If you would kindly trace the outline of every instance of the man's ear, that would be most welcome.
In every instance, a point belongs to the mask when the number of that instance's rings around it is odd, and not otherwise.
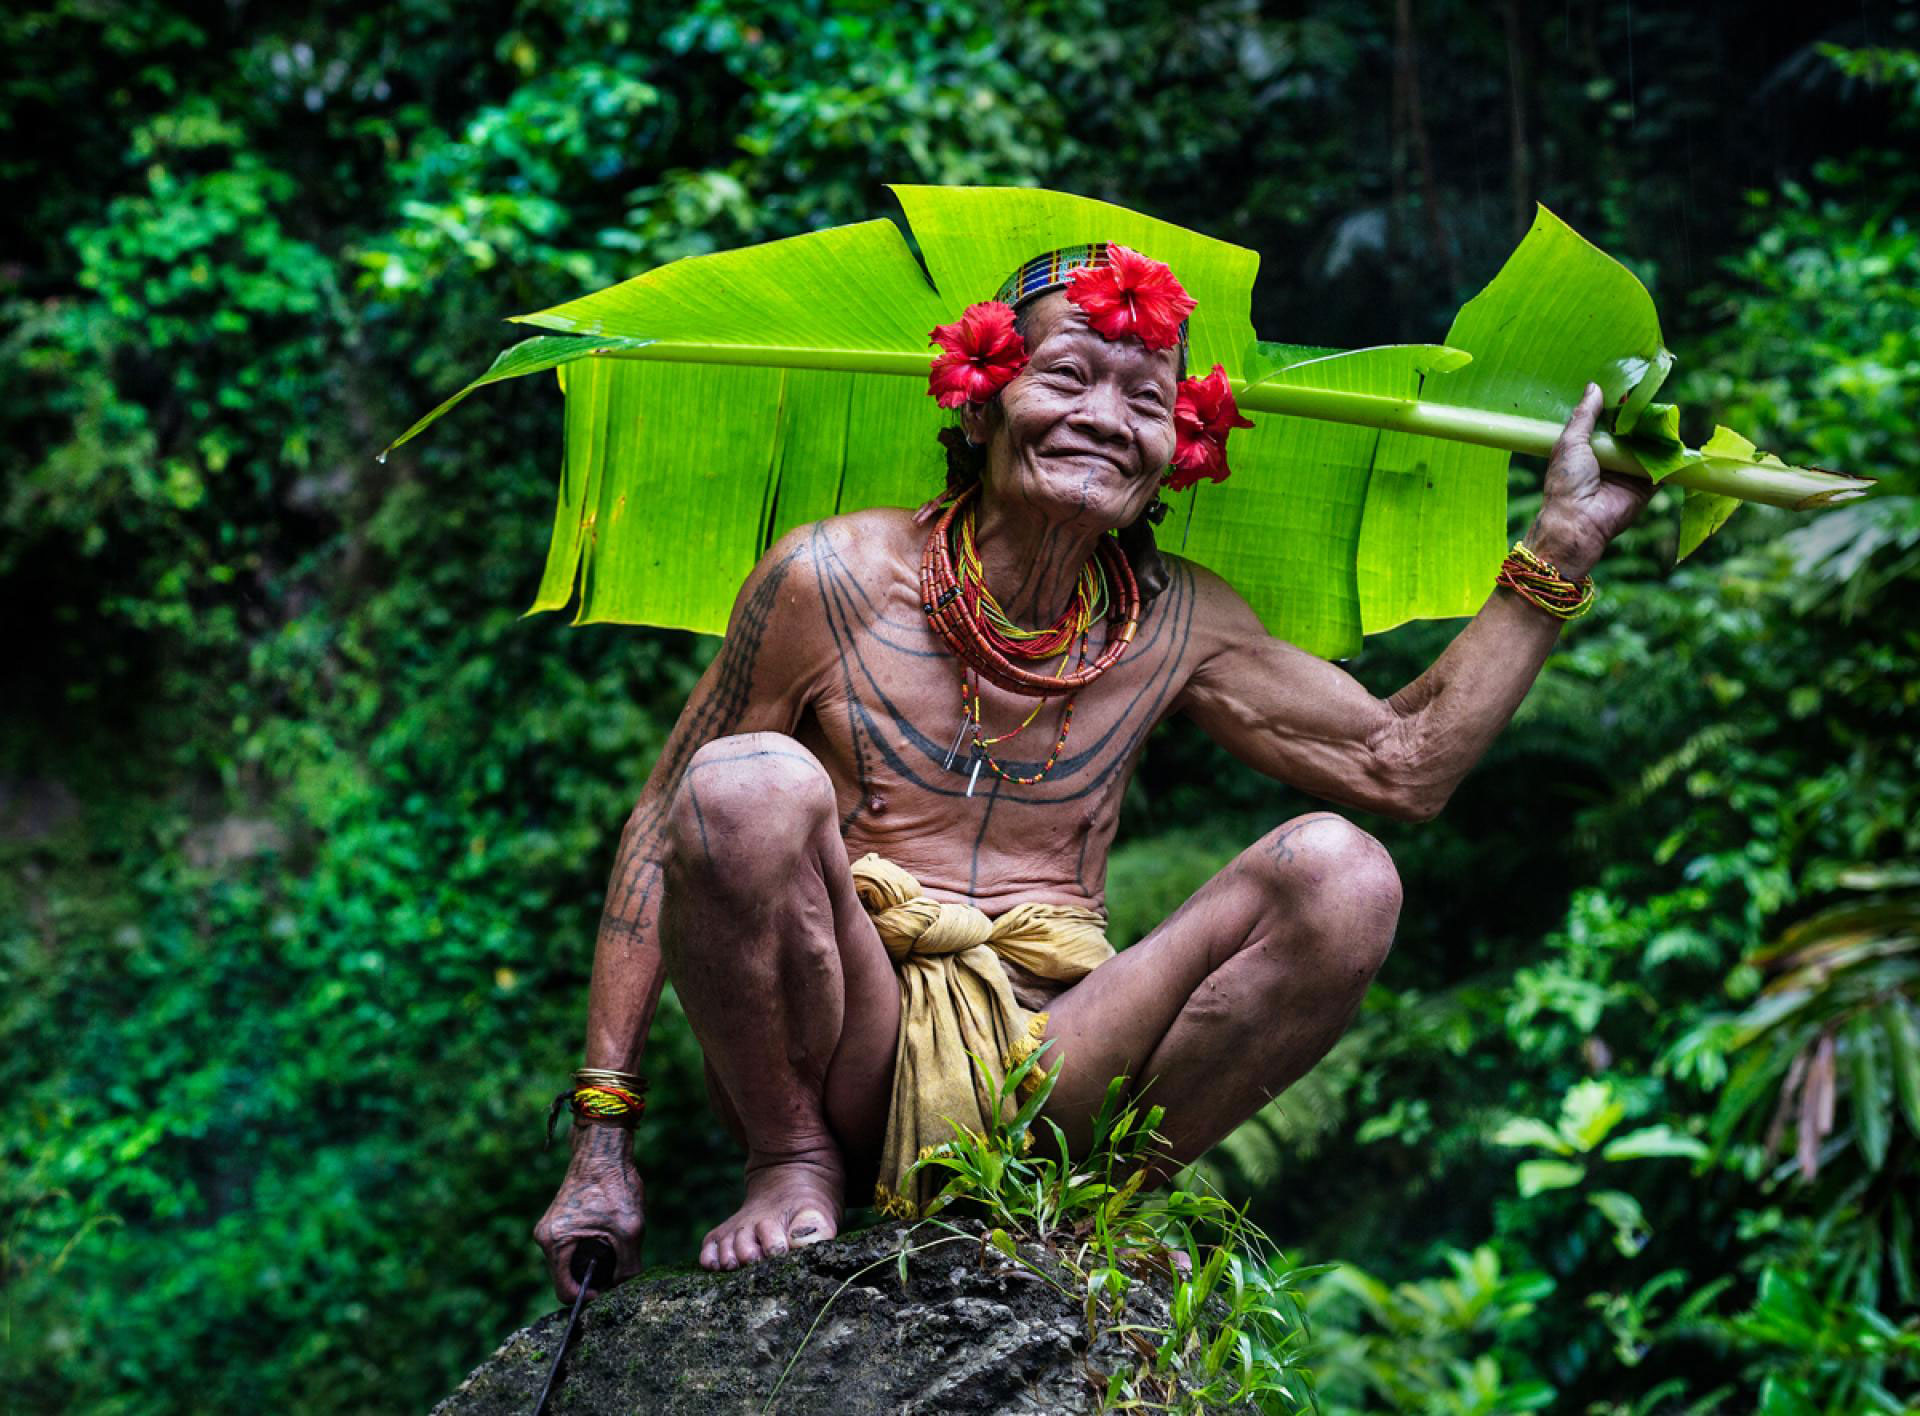
[[[1133,570],[1140,592],[1143,606],[1150,603],[1166,590],[1170,580],[1165,561],[1157,549],[1153,528],[1153,518],[1144,512],[1138,519],[1118,532],[1118,540]]]
[[[961,426],[970,444],[983,447],[988,442],[991,430],[987,405],[968,402],[961,406]]]

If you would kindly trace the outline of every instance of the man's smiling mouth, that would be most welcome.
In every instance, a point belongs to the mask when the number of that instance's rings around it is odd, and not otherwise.
[[[1049,460],[1074,461],[1096,461],[1106,464],[1121,475],[1130,477],[1133,473],[1133,469],[1113,454],[1095,449],[1066,449],[1041,453],[1041,456]]]

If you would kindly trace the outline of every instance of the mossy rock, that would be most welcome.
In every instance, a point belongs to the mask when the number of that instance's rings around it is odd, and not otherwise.
[[[946,1416],[1089,1411],[1097,1407],[1092,1377],[1125,1361],[1117,1339],[1104,1335],[1090,1354],[1082,1302],[985,1245],[976,1226],[962,1239],[937,1226],[892,1224],[861,1231],[729,1274],[679,1269],[634,1280],[588,1304],[548,1406],[552,1416],[694,1416],[775,1411],[793,1416],[939,1412]],[[434,1416],[529,1416],[567,1316],[558,1312],[515,1334],[435,1410]],[[1142,1284],[1134,1290],[1129,1316],[1145,1322],[1165,1321],[1165,1294]],[[1042,1251],[1022,1245],[1023,1256],[1053,1273]],[[903,1245],[913,1249],[902,1284],[898,1257]]]

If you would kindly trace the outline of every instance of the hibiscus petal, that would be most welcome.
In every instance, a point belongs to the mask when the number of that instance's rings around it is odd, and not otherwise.
[[[1109,341],[1134,336],[1150,349],[1166,349],[1178,345],[1180,324],[1196,306],[1166,265],[1117,244],[1108,246],[1108,265],[1079,269],[1068,274],[1067,297],[1085,312],[1089,326]]]
[[[1226,440],[1235,427],[1253,427],[1253,422],[1240,414],[1223,366],[1216,364],[1207,376],[1184,379],[1177,388],[1174,415],[1176,431],[1176,448],[1166,485],[1176,491],[1195,484],[1202,475],[1219,482],[1231,474],[1226,457]]]
[[[928,339],[944,351],[934,359],[930,370],[928,391],[942,408],[954,408],[965,402],[981,403],[989,399],[1023,370],[1028,361],[1025,343],[1014,324],[1014,311],[1001,301],[985,301],[969,306],[957,321],[931,329]]]

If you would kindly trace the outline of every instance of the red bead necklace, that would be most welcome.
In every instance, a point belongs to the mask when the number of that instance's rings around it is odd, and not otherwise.
[[[1008,783],[1035,785],[1053,770],[1067,741],[1078,691],[1115,664],[1137,633],[1140,597],[1131,566],[1113,538],[1101,536],[1096,553],[1102,560],[1091,575],[1084,568],[1065,612],[1052,627],[1015,637],[996,628],[995,621],[1006,621],[987,588],[971,539],[971,515],[962,525],[963,556],[956,570],[948,534],[957,516],[978,494],[977,484],[958,495],[937,521],[924,550],[921,576],[924,610],[936,631],[961,661],[961,726],[944,764],[950,770],[962,744],[971,733],[973,764],[966,793],[971,796],[983,764]],[[987,749],[1019,734],[1035,719],[1040,704],[1012,731],[991,737],[983,736],[980,692],[967,681],[970,670],[1012,692],[1042,698],[1068,694],[1056,743],[1038,772],[1024,776],[1008,772]],[[1105,602],[1109,629],[1106,645],[1091,667],[1086,659],[1094,605]],[[1041,675],[1012,661],[1053,658],[1057,653],[1062,663],[1052,676]],[[1066,655],[1077,637],[1077,662],[1072,672],[1066,671]],[[1120,586],[1117,598],[1104,594],[1108,579]]]
[[[1109,581],[1121,592],[1108,603],[1108,639],[1097,659],[1070,672],[1047,676],[1013,662],[1014,658],[1050,658],[1065,651],[1066,639],[1056,638],[1063,630],[1067,635],[1084,608],[1082,581],[1060,622],[1043,637],[1031,642],[1012,641],[990,627],[982,610],[985,581],[963,584],[954,564],[949,535],[957,514],[979,494],[978,483],[961,492],[938,518],[924,547],[921,574],[923,608],[932,626],[956,656],[983,677],[1010,692],[1033,697],[1050,697],[1073,693],[1095,681],[1117,662],[1137,633],[1141,598],[1130,564],[1114,537],[1102,535],[1096,547]]]

